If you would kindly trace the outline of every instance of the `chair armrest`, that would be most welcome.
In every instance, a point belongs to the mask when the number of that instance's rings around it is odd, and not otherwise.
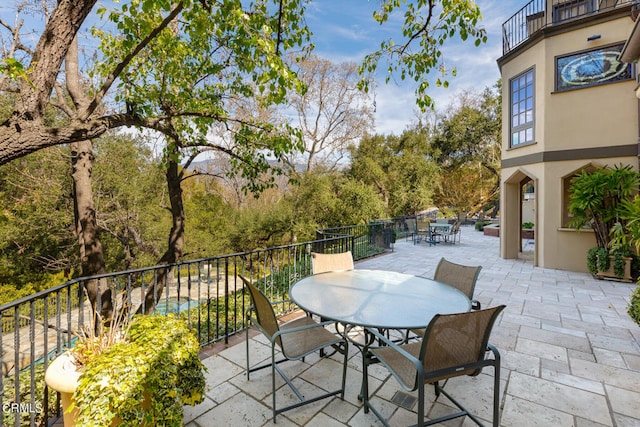
[[[371,328],[366,328],[366,330],[377,338],[380,342],[384,342],[388,346],[395,350],[405,358],[414,364],[419,371],[424,369],[421,361],[403,349],[396,343],[386,337],[375,330]]]
[[[279,330],[272,336],[271,341],[275,341],[275,339],[279,336],[286,334],[314,328],[321,327],[332,324],[337,323],[333,321],[325,321],[323,322],[315,323],[298,327],[285,329],[283,330]],[[336,336],[340,336],[337,333]],[[344,337],[341,338],[344,340]]]

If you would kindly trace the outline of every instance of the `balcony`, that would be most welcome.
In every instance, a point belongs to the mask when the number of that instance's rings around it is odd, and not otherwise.
[[[549,27],[611,11],[620,8],[629,8],[638,2],[636,0],[532,0],[505,22],[502,27],[503,49],[503,55],[519,46],[541,30]]]
[[[475,295],[485,307],[505,303],[507,308],[494,330],[490,341],[497,345],[502,355],[501,393],[502,397],[501,426],[639,425],[640,421],[638,384],[640,380],[640,330],[624,313],[628,296],[632,290],[628,285],[597,280],[586,274],[538,268],[523,260],[507,260],[499,258],[499,241],[465,225],[462,229],[461,244],[452,246],[418,246],[404,240],[397,242],[393,252],[357,262],[355,268],[393,270],[432,277],[440,257],[483,266],[477,283]],[[242,339],[235,345],[205,348],[209,391],[206,401],[197,408],[186,407],[185,426],[226,425],[271,426],[269,371],[254,375],[248,382],[244,373],[245,347]],[[337,398],[320,402],[279,415],[276,425],[309,426],[381,426],[373,414],[365,414],[357,397],[361,380],[362,364],[360,354],[352,348],[347,375],[347,389],[344,402]],[[417,393],[406,396],[396,381],[382,368],[374,367],[370,383],[382,399],[375,402],[384,410],[391,426],[414,424],[417,405],[408,404]],[[464,404],[469,402],[489,426],[492,372],[488,370],[472,380],[475,387],[465,387],[470,378],[452,378],[447,385]],[[309,388],[329,387],[338,383],[341,374],[338,359],[326,361],[316,357],[291,368],[298,373],[293,382],[305,382]],[[425,407],[431,417],[452,411],[445,399],[436,401],[432,389],[427,390]],[[268,347],[262,335],[255,335],[249,343],[255,363],[269,355]],[[283,402],[293,399],[284,383],[279,382],[279,398]],[[404,396],[405,407],[390,402]],[[473,424],[467,419],[463,425]]]
[[[381,251],[377,257],[366,257],[361,248],[376,240],[374,232],[356,232],[347,238],[331,237],[317,244],[338,244],[350,249],[356,248],[356,268],[391,270],[432,277],[440,257],[471,265],[483,265],[474,294],[485,307],[506,303],[507,307],[494,329],[491,341],[499,348],[502,356],[501,394],[502,398],[501,425],[639,425],[640,421],[638,385],[640,381],[640,330],[626,314],[626,305],[633,288],[627,284],[597,280],[586,274],[534,267],[530,261],[500,259],[499,240],[464,225],[459,245],[414,245],[410,240],[398,239],[391,250]],[[219,306],[219,329],[202,327],[195,320],[206,316],[189,316],[201,330],[202,358],[208,369],[207,378],[208,390],[205,401],[197,407],[185,407],[185,426],[192,427],[211,425],[271,426],[270,396],[271,380],[269,370],[257,371],[248,382],[244,373],[245,357],[243,312]],[[186,285],[179,294],[197,300],[204,292],[205,283],[211,285],[206,303],[224,290],[231,295],[235,285],[230,276],[216,276],[216,272],[233,271],[230,266],[244,266],[254,272],[271,272],[261,276],[269,293],[276,292],[277,283],[307,274],[306,254],[312,242],[303,244],[212,259],[176,270],[176,284]],[[373,414],[365,414],[357,397],[361,379],[362,365],[359,353],[352,348],[348,368],[345,400],[332,398],[278,415],[278,425],[380,425]],[[411,401],[415,394],[406,395],[384,369],[374,366],[371,386],[385,402],[379,401],[392,425],[415,423]],[[492,370],[488,369],[476,378],[453,378],[446,386],[488,422]],[[323,387],[341,374],[331,367],[333,361],[314,356],[294,365],[295,382],[305,381],[308,388]],[[29,353],[37,358],[45,348],[42,325],[22,325],[26,343],[39,343],[37,348],[29,347]],[[13,361],[18,357],[11,345],[20,335],[13,330],[3,332],[1,344],[4,358]],[[251,332],[252,363],[269,354],[264,338]],[[426,408],[431,416],[451,410],[445,400],[435,400],[432,389],[428,389]],[[20,421],[7,414],[4,425],[43,425],[28,413]],[[10,320],[24,318],[16,308],[3,306],[3,326],[8,329]],[[8,401],[7,393],[16,383],[6,382],[13,372],[3,370],[4,403]],[[294,399],[280,382],[279,401]],[[47,322],[67,327],[65,315],[53,317]],[[21,375],[35,371],[35,363],[25,363]],[[36,299],[21,305],[35,313]],[[66,290],[60,297],[61,309],[69,304],[62,296],[75,294]],[[21,390],[21,403],[30,403],[31,396]],[[49,408],[49,421],[55,422],[55,408]],[[57,340],[64,341],[67,335],[50,332]],[[403,396],[403,408],[390,401]],[[478,387],[465,388],[466,381],[474,381]],[[146,282],[145,276],[138,275],[137,283]],[[224,318],[236,321],[223,326]],[[194,313],[194,307],[188,307],[185,314]]]

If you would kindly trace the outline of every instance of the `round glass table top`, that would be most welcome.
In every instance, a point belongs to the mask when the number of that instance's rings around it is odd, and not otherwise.
[[[472,304],[464,293],[453,287],[427,278],[395,272],[378,270],[349,270],[323,273],[304,278],[292,285],[290,289],[290,297],[301,309],[328,319],[353,325],[390,329],[408,329],[426,327],[436,314],[446,314],[469,311]]]

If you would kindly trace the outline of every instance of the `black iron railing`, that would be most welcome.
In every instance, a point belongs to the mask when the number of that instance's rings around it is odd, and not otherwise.
[[[369,224],[318,231],[318,240],[302,243],[133,270],[75,279],[0,307],[0,352],[2,360],[2,375],[0,379],[0,405],[3,409],[2,425],[46,425],[60,416],[59,395],[44,385],[44,372],[52,359],[75,344],[78,332],[90,327],[93,310],[84,288],[90,283],[98,286],[98,295],[108,295],[114,307],[131,307],[131,314],[139,308],[145,309],[145,296],[149,291],[153,296],[153,311],[159,314],[179,313],[196,332],[202,346],[225,340],[246,327],[245,312],[250,298],[243,291],[241,275],[256,283],[273,301],[286,298],[291,284],[311,273],[310,252],[330,253],[351,250],[356,260],[372,256],[392,248],[396,233],[401,236],[405,229],[405,219],[376,220]],[[159,278],[164,278],[164,291],[154,293]],[[97,306],[101,306],[103,301],[97,300]]]
[[[531,0],[504,23],[502,27],[503,49],[504,55],[524,42],[530,37],[543,28],[575,19],[610,10],[619,7],[627,7],[639,1],[636,0]]]

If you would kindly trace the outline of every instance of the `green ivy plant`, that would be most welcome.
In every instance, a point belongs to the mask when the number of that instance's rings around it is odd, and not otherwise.
[[[607,271],[610,265],[609,253],[606,248],[596,247],[592,247],[587,253],[587,266],[590,273],[595,274],[599,271]]]
[[[203,401],[205,389],[204,367],[199,358],[199,343],[185,321],[174,316],[145,315],[135,317],[125,331],[126,338],[109,346],[98,354],[88,357],[79,379],[79,384],[69,411],[78,408],[78,425],[148,425],[181,426],[183,422],[183,405],[197,405]]]
[[[534,223],[532,222],[525,222],[522,224],[522,228],[525,229],[533,229],[534,227]]]

